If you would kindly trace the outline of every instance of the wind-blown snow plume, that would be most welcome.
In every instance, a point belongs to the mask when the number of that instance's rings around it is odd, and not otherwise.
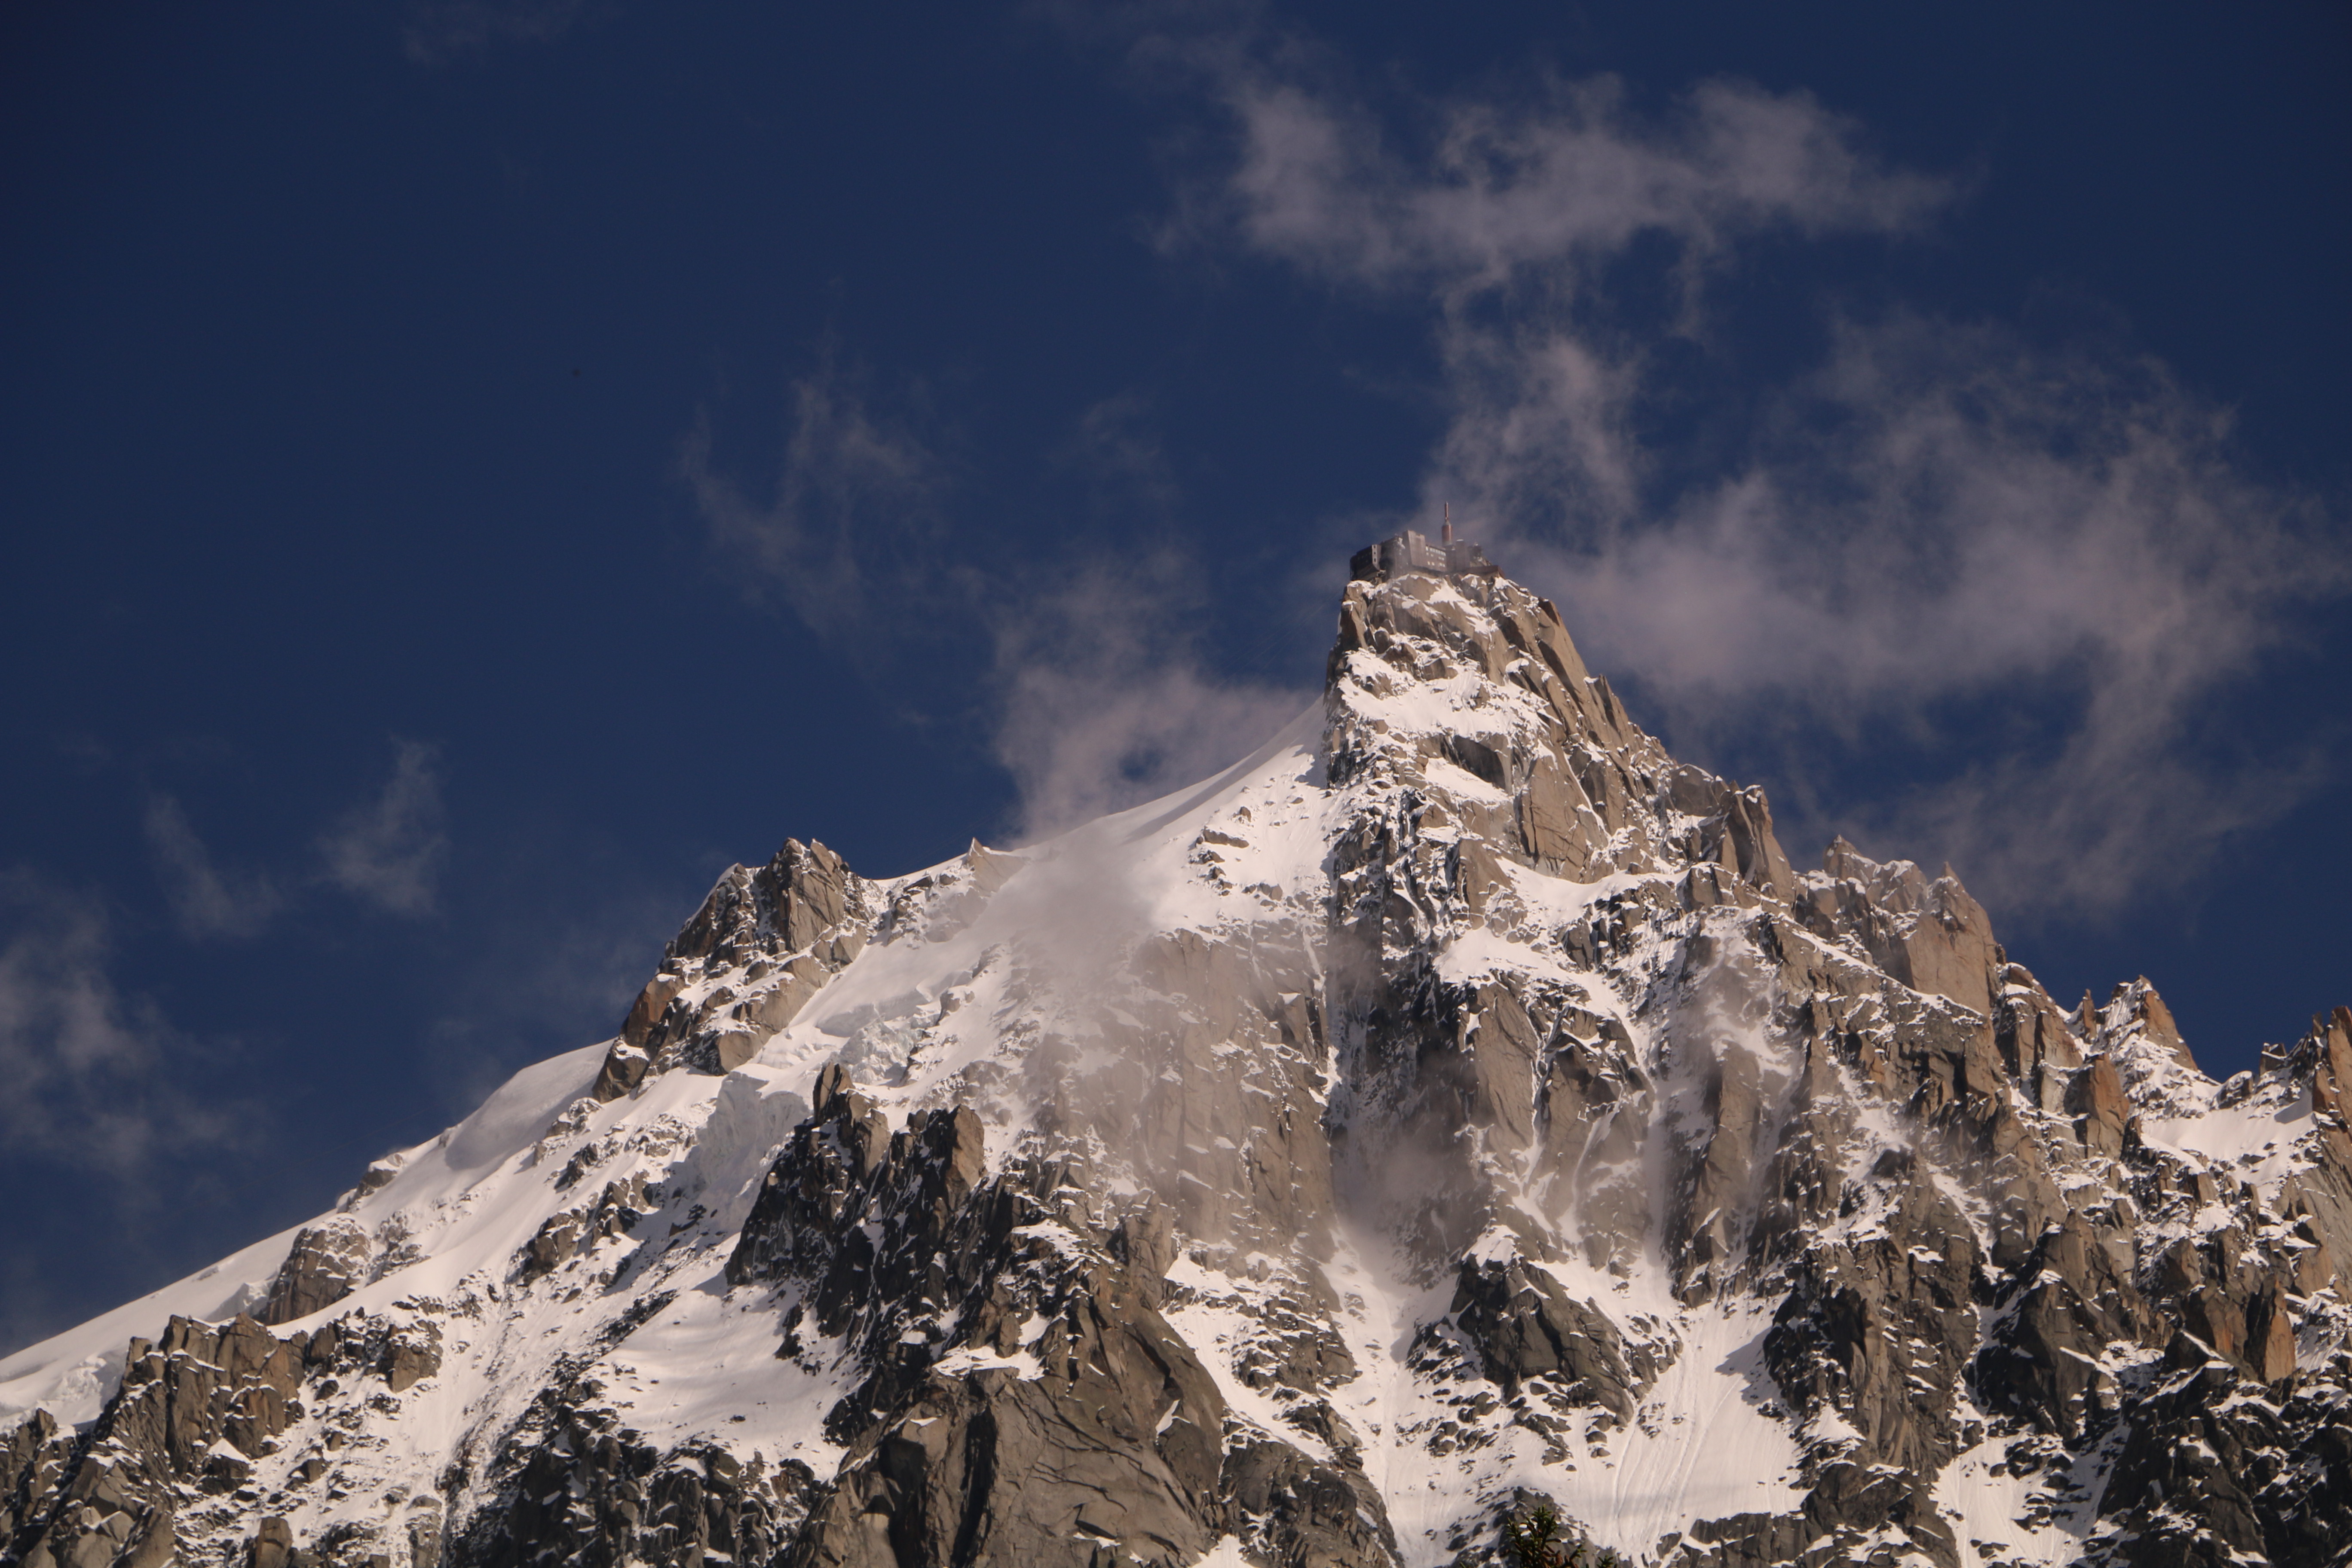
[[[1210,673],[1186,630],[1185,601],[1201,591],[1182,556],[1170,552],[1127,568],[1097,562],[999,620],[996,666],[1003,714],[996,739],[996,752],[1021,789],[1025,836],[1051,834],[1203,778],[1231,760],[1234,752],[1270,736],[1312,699],[1306,689],[1224,680]]]

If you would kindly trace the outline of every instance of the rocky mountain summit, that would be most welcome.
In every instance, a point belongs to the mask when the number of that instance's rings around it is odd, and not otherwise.
[[[1675,762],[1583,664],[1555,609],[1472,553],[1476,571],[1368,551],[1345,592],[1322,704],[1217,778],[1047,842],[872,881],[814,842],[727,873],[677,937],[614,1038],[527,1069],[439,1140],[376,1163],[333,1212],[0,1364],[0,1564],[790,1565],[793,1568],[1427,1567],[1497,1562],[1504,1522],[1549,1502],[1577,1534],[1644,1565],[2352,1563],[2352,1014],[2341,1008],[2226,1084],[2207,1078],[2145,979],[2067,1008],[2008,956],[1959,880],[1832,844],[1815,871],[1788,858],[1763,795]]]

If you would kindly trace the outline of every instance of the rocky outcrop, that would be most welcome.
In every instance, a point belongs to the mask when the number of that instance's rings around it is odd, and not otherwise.
[[[691,1568],[710,1562],[762,1563],[777,1560],[805,1517],[814,1478],[796,1461],[746,1463],[718,1444],[691,1445],[665,1453],[598,1411],[554,1398],[505,1493],[504,1506],[488,1510],[453,1545],[457,1561],[498,1568],[550,1561],[635,1563],[653,1568]]]
[[[131,1340],[120,1390],[89,1436],[38,1485],[24,1488],[8,1551],[29,1568],[64,1568],[90,1562],[154,1565],[172,1561],[175,1549],[174,1521],[189,1489],[230,1494],[245,1480],[250,1463],[285,1426],[313,1346],[306,1335],[280,1340],[252,1318],[241,1315],[223,1329],[174,1318],[159,1342]]]
[[[2171,1343],[2141,1402],[2101,1502],[2114,1522],[2115,1560],[2141,1568],[2160,1564],[2213,1568],[2247,1562],[2335,1563],[2342,1561],[2352,1536],[2352,1415],[2344,1384],[2352,1367],[2339,1354],[2329,1379],[2287,1395],[2249,1394],[2232,1366],[2184,1332]]]
[[[1592,1304],[1573,1300],[1549,1273],[1523,1259],[1492,1262],[1465,1260],[1461,1267],[1450,1315],[1454,1325],[1475,1345],[1487,1375],[1513,1397],[1529,1378],[1550,1379],[1563,1403],[1600,1405],[1621,1421],[1631,1418],[1639,1397],[1655,1377],[1658,1364],[1644,1346],[1630,1357],[1616,1325]]]
[[[0,1537],[0,1561],[32,1568],[63,1568],[92,1563],[153,1567],[186,1557],[188,1542],[230,1534],[244,1542],[258,1494],[255,1472],[309,1416],[308,1407],[341,1393],[397,1409],[397,1397],[441,1370],[441,1331],[415,1315],[373,1317],[355,1311],[306,1332],[279,1333],[243,1313],[220,1326],[174,1316],[160,1340],[131,1339],[119,1387],[89,1430],[76,1440],[37,1414],[18,1429],[0,1455],[0,1481],[9,1488],[8,1534]],[[280,1522],[251,1537],[250,1561],[276,1560],[289,1568],[349,1563],[362,1568],[376,1535],[350,1532],[299,1551]],[[436,1558],[403,1537],[411,1568],[435,1568]],[[437,1543],[440,1526],[436,1510],[427,1531]]]
[[[1989,1017],[1997,978],[2007,963],[1992,936],[1989,917],[1948,868],[1931,883],[1908,861],[1884,865],[1867,860],[1841,837],[1823,854],[1828,884],[1811,886],[1794,906],[1801,920],[1820,934],[1854,941],[1889,976],[1919,992],[1945,996]]]
[[[2352,1107],[2347,1107],[2347,1097],[2352,1094],[2352,1010],[2339,1005],[2328,1019],[2315,1019],[2296,1055],[2307,1059],[2315,1107],[2319,1115],[2332,1117],[2338,1128],[2352,1126]]]
[[[2068,1084],[2063,1101],[2065,1110],[2075,1119],[2074,1125],[2077,1137],[2090,1149],[2113,1157],[2123,1152],[2134,1116],[2133,1107],[2111,1062],[2105,1056],[2094,1056]]]
[[[957,1562],[1090,1563],[1110,1547],[1140,1563],[1189,1563],[1216,1537],[1224,1405],[1212,1377],[1147,1300],[1161,1283],[1135,1279],[1132,1262],[1149,1259],[1071,1207],[1068,1169],[1020,1163],[988,1180],[981,1124],[969,1110],[940,1110],[895,1133],[834,1068],[818,1082],[814,1109],[771,1169],[728,1268],[731,1281],[777,1281],[791,1289],[789,1353],[803,1331],[851,1344],[869,1372],[829,1420],[851,1448],[834,1489],[815,1506],[797,1562],[831,1564]],[[1020,1237],[1048,1225],[1067,1238],[1059,1245]]]
[[[31,1542],[36,1521],[48,1510],[59,1479],[74,1453],[73,1433],[62,1431],[47,1411],[37,1409],[15,1427],[0,1448],[0,1549],[13,1548],[18,1542]]]
[[[303,1228],[298,1234],[257,1316],[264,1325],[278,1325],[310,1316],[344,1299],[366,1277],[374,1245],[366,1226],[341,1214],[317,1226]]]
[[[1364,1564],[1390,1564],[1397,1559],[1397,1545],[1381,1497],[1356,1466],[1341,1468],[1317,1462],[1290,1444],[1262,1439],[1245,1442],[1228,1454],[1220,1487],[1225,1504],[1221,1523],[1259,1561],[1307,1568],[1356,1568]]]
[[[1822,1238],[1802,1252],[1763,1348],[1775,1382],[1802,1411],[1835,1414],[1874,1459],[1923,1477],[1935,1474],[1960,1446],[1960,1424],[1957,1409],[1960,1375],[1977,1344],[1978,1316],[1974,1296],[1984,1265],[1963,1214],[1914,1170],[1888,1169],[1878,1222],[1860,1238]]]
[[[824,845],[788,839],[770,862],[756,869],[730,866],[670,944],[662,967],[634,1002],[591,1092],[606,1102],[634,1089],[646,1073],[677,1066],[722,1073],[748,1059],[761,1039],[788,1024],[800,1008],[864,947],[870,918],[866,885]]]

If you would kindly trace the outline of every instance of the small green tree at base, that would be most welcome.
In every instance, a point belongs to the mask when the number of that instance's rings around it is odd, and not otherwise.
[[[1515,1514],[1503,1524],[1503,1543],[1513,1568],[1624,1568],[1623,1560],[1612,1551],[1595,1547],[1581,1539],[1570,1540],[1561,1534],[1559,1512],[1550,1504],[1540,1504]]]

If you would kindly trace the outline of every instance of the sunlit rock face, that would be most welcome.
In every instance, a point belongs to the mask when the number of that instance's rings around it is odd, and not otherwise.
[[[2341,1009],[2227,1085],[2205,1078],[2147,981],[2068,1010],[2007,956],[1959,880],[1832,844],[1816,872],[1791,865],[1763,795],[1674,761],[1584,666],[1557,612],[1464,546],[1366,552],[1342,599],[1322,704],[1216,779],[1046,842],[873,881],[814,842],[725,874],[664,955],[614,1038],[526,1070],[441,1139],[378,1162],[332,1214],[0,1364],[0,1561],[49,1568],[121,1563],[1014,1565],[1473,1563],[1495,1561],[1501,1520],[1541,1500],[1628,1561],[1677,1564],[2339,1563],[2352,1536],[2350,1015]]]

